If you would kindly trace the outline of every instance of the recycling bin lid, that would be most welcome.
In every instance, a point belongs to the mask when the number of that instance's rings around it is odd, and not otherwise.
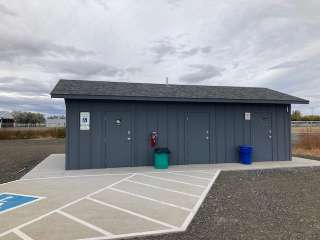
[[[154,151],[156,153],[165,153],[169,154],[170,152],[170,150],[166,147],[162,148],[155,148]]]

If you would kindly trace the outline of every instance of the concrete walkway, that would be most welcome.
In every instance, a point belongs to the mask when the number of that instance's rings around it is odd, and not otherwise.
[[[151,166],[144,167],[124,168],[95,169],[85,170],[72,170],[68,171],[64,170],[65,162],[65,154],[52,154],[47,158],[43,161],[31,171],[22,178],[25,179],[38,178],[57,177],[74,176],[83,175],[92,175],[112,173],[132,173],[141,172],[139,173],[148,172],[163,172],[160,170],[156,170]],[[228,171],[238,170],[263,169],[282,168],[297,167],[301,167],[320,166],[320,161],[313,160],[293,157],[292,161],[285,161],[255,162],[250,165],[245,165],[237,163],[210,164],[188,165],[184,165],[170,166],[170,171],[178,171],[209,170],[216,170],[218,169]]]
[[[172,166],[167,170],[156,170],[152,167],[145,167],[64,171],[64,154],[56,154],[50,156],[20,180],[0,185],[0,193],[9,193],[41,197],[38,201],[0,213],[0,240],[8,239],[39,240],[73,239],[92,240],[109,239],[174,232],[184,231],[190,223],[208,192],[213,185],[221,170],[238,170],[320,166],[320,162],[295,157],[292,161],[255,163],[249,166],[238,164],[194,165]]]

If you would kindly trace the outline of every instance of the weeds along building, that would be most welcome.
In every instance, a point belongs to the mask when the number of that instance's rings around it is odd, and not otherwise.
[[[52,98],[64,98],[66,106],[67,137],[66,142],[66,169],[81,169],[138,166],[153,165],[153,147],[168,147],[171,151],[170,164],[191,164],[239,162],[238,155],[238,149],[240,144],[249,144],[254,147],[253,161],[270,161],[291,160],[291,146],[290,121],[291,104],[308,104],[306,100],[265,88],[182,85],[135,83],[69,80],[60,80],[51,93]]]

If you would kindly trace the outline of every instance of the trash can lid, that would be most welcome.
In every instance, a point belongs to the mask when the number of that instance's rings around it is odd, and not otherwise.
[[[167,147],[165,148],[155,148],[154,151],[156,153],[168,153],[169,155],[170,151]]]
[[[243,148],[247,148],[252,149],[254,147],[250,145],[241,145],[238,147]]]

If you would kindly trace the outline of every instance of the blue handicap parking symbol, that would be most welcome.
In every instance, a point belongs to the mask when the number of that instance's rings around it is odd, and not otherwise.
[[[38,197],[23,195],[7,193],[0,193],[0,213],[14,209],[18,207],[20,207],[27,204],[39,199]]]

